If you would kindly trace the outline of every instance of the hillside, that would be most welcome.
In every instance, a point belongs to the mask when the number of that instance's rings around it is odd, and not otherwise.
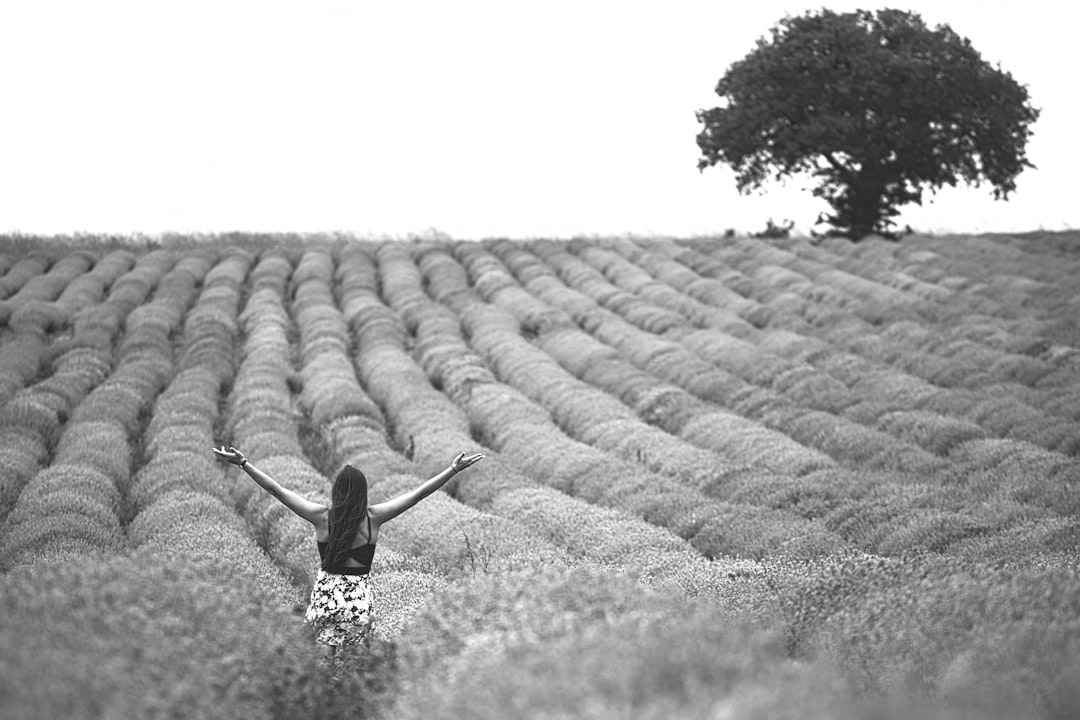
[[[1080,232],[863,241],[746,238],[362,241],[343,237],[234,235],[160,240],[0,238],[0,712],[5,717],[592,717],[910,717],[1073,717],[1080,709],[1080,319]],[[375,502],[416,486],[464,450],[488,457],[385,528],[375,559],[378,640],[335,677],[321,666],[302,616],[319,561],[310,527],[209,450],[230,443],[289,488],[326,502],[331,477],[347,462],[366,472]]]

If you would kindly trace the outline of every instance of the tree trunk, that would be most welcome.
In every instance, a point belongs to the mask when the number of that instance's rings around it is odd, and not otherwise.
[[[875,163],[866,163],[856,175],[854,180],[832,203],[836,213],[831,222],[855,242],[872,233],[887,234],[883,226],[888,208],[886,198],[886,182],[880,166]]]

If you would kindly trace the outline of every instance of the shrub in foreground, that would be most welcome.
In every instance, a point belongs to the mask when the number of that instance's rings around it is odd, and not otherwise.
[[[320,666],[317,648],[292,603],[210,562],[166,558],[147,550],[136,555],[103,561],[77,560],[16,570],[0,579],[0,646],[0,716],[15,719],[61,717],[73,719],[110,717],[151,718],[361,718],[374,716],[393,682],[393,646],[378,640],[367,653],[347,653],[337,679]]]
[[[896,581],[875,587],[859,602],[847,605],[817,628],[815,643],[817,655],[836,663],[863,691],[893,696],[924,698],[943,697],[992,716],[1074,718],[1080,710],[1080,694],[1075,681],[1080,674],[1080,581],[1076,567],[1045,566],[1026,562],[1022,568],[997,567],[945,559],[909,562]]]
[[[390,714],[394,718],[666,718],[673,717],[866,718],[909,717],[876,697],[858,698],[828,665],[791,662],[780,634],[731,618],[722,607],[686,599],[673,593],[646,591],[625,576],[580,568],[547,573],[486,576],[447,588],[408,624],[399,652],[401,689]],[[961,712],[927,708],[922,717],[969,717]]]

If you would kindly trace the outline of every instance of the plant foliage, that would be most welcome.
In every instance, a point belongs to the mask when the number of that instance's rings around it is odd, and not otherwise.
[[[1030,105],[1027,89],[1008,73],[987,63],[966,39],[944,24],[932,29],[916,14],[892,9],[838,13],[824,9],[798,17],[785,17],[746,57],[731,66],[715,88],[723,104],[696,114],[703,127],[696,139],[702,153],[699,170],[722,162],[734,168],[740,192],[759,188],[770,176],[778,179],[804,172],[820,180],[813,194],[829,203],[834,213],[825,216],[834,231],[857,240],[871,232],[893,237],[888,229],[902,204],[921,203],[924,189],[990,182],[996,199],[1006,199],[1016,188],[1016,177],[1029,164],[1024,149],[1039,111]]]

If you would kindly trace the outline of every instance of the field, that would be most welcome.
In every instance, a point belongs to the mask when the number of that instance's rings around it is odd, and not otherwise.
[[[200,238],[0,238],[0,716],[7,718],[1074,718],[1080,710],[1080,236],[1074,233],[863,241],[735,238],[381,242],[340,237],[231,235]],[[375,563],[378,633],[370,649],[346,654],[336,674],[325,668],[302,617],[318,560],[311,528],[209,451],[224,441],[284,484],[325,502],[331,477],[346,462],[365,470],[375,502],[417,485],[464,450],[488,457],[383,530]]]

